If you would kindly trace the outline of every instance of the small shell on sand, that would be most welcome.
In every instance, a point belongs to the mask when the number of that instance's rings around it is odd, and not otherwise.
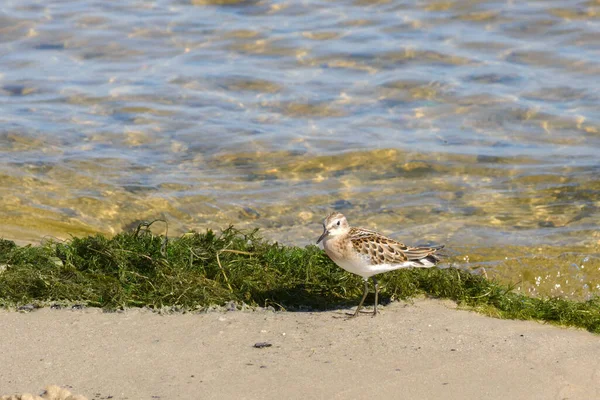
[[[42,396],[33,395],[29,393],[18,394],[12,395],[6,395],[0,396],[0,400],[87,400],[86,396],[78,395],[74,395],[68,390],[55,385],[49,385]]]

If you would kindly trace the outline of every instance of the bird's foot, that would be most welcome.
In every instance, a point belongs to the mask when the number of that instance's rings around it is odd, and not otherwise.
[[[378,313],[379,315],[379,311],[375,310],[371,311],[367,310],[361,310],[360,313],[367,314],[371,314],[373,316],[377,315]]]
[[[349,312],[347,313],[346,314],[348,318],[349,319],[357,317],[360,314],[369,314],[373,317],[380,313],[379,311],[375,310],[371,311],[367,310],[358,310],[352,313]]]

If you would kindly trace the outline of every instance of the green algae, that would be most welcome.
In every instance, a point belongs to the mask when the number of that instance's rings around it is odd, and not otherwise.
[[[218,233],[209,230],[204,233],[192,232],[173,238],[153,234],[148,228],[122,233],[110,238],[100,235],[72,239],[63,242],[48,241],[38,246],[18,246],[7,240],[0,241],[0,305],[11,307],[27,304],[47,305],[56,302],[71,302],[110,309],[145,307],[156,309],[171,307],[183,310],[196,310],[233,301],[254,306],[271,306],[287,310],[322,310],[355,305],[362,291],[361,279],[340,269],[317,246],[291,247],[261,239],[258,231],[241,231],[230,227]],[[454,300],[461,306],[499,318],[530,319],[583,328],[600,334],[600,301],[596,296],[583,302],[559,297],[532,297],[514,290],[515,286],[471,272],[466,268],[443,267],[447,265],[458,265],[456,257],[448,256],[441,268],[404,270],[384,274],[381,278],[381,297],[383,302],[423,295]],[[477,264],[477,255],[470,262]],[[515,260],[506,260],[507,265]]]

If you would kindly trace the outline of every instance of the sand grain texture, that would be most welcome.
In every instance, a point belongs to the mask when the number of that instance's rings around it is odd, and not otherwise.
[[[499,320],[455,309],[453,303],[422,299],[411,304],[394,303],[384,308],[382,314],[373,319],[367,315],[348,320],[342,311],[310,313],[237,312],[197,314],[158,315],[144,310],[131,310],[121,313],[105,313],[96,309],[75,311],[43,309],[27,313],[0,311],[3,338],[0,342],[0,394],[30,392],[49,384],[68,385],[71,391],[95,399],[197,399],[282,399],[374,399],[508,399],[583,399],[600,398],[600,337],[581,330],[567,329],[531,322]],[[253,347],[257,343],[270,343],[270,347]]]

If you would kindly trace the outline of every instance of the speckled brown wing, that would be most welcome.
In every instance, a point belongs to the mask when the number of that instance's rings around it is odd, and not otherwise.
[[[376,233],[376,232],[363,229],[352,228],[350,232],[350,239],[355,250],[361,254],[369,257],[373,264],[396,264],[409,261],[404,252],[409,249],[403,244]]]
[[[440,259],[434,253],[443,247],[409,247],[399,242],[372,231],[358,228],[352,228],[349,233],[349,237],[355,250],[361,254],[368,256],[373,264],[398,264],[411,261],[428,266],[436,264]]]

